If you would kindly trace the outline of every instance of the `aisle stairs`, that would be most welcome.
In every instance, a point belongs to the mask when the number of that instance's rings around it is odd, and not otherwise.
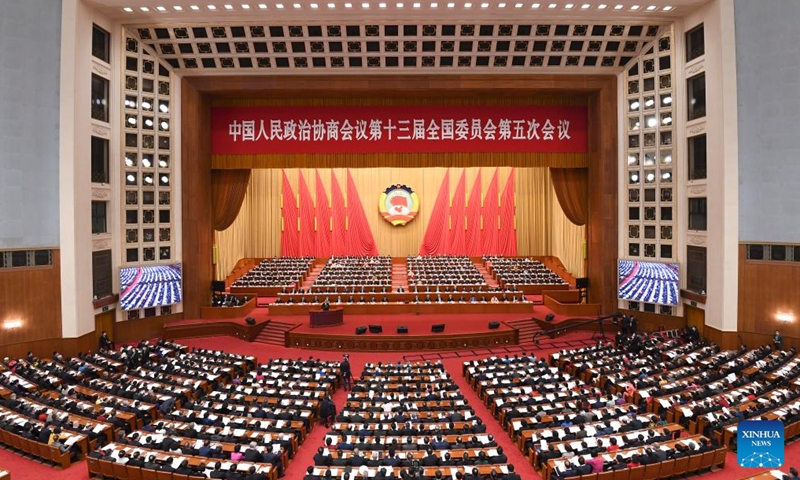
[[[497,281],[488,270],[480,259],[473,259],[472,261],[476,268],[482,275],[489,286],[494,288],[499,286],[499,283]]]
[[[327,259],[316,259],[309,272],[306,276],[302,283],[299,287],[307,291],[314,283],[327,263]]]
[[[268,324],[265,326],[254,340],[254,342],[273,345],[285,346],[285,333],[298,325],[294,323],[278,322],[279,321],[270,320]]]
[[[393,258],[391,266],[391,280],[393,288],[393,291],[397,291],[397,287],[403,287],[407,293],[409,289],[408,274],[407,262],[406,258]]]

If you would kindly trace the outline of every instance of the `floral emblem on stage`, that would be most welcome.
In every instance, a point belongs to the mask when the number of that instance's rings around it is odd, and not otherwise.
[[[413,220],[419,211],[419,200],[417,195],[409,186],[398,184],[389,187],[381,194],[379,202],[379,211],[385,220],[395,226],[399,226],[404,225]]]

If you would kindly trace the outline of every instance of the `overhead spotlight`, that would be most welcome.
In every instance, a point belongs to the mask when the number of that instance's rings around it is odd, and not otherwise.
[[[670,96],[666,96],[662,98],[662,103],[665,105],[670,105],[672,102],[672,97]]]
[[[634,11],[639,9],[641,7],[638,5],[634,5],[630,7],[632,11],[633,9]]]
[[[588,9],[592,6],[589,4],[584,4],[580,7],[585,10],[586,9]]]
[[[241,8],[245,10],[249,10],[250,9],[250,5],[248,4],[241,4]]]
[[[352,3],[346,3],[345,2],[344,7],[350,9],[348,8],[352,8]]]
[[[675,7],[669,6],[664,6],[662,10],[665,11],[670,11]]]
[[[619,4],[614,7],[615,10],[620,10],[624,8],[624,5],[621,5]]]
[[[652,98],[645,100],[645,106],[648,107],[652,107],[654,104],[655,103],[653,99]]]
[[[153,184],[153,178],[150,176],[146,176],[145,179],[144,179],[147,184]]]
[[[177,5],[172,8],[176,11],[182,11],[183,9],[183,7],[181,6],[177,6]]]
[[[603,10],[607,8],[607,5],[605,4],[601,4],[596,7],[600,10]]]
[[[148,110],[151,108],[151,104],[149,101],[145,100],[143,100],[141,106],[142,104],[142,108]]]
[[[655,177],[655,174],[651,172],[646,175],[646,180],[647,182],[651,182],[654,181]]]
[[[412,7],[415,8],[421,8],[421,4],[422,3],[416,2],[412,4]]]
[[[667,155],[663,158],[663,162],[668,164],[672,162],[672,157],[671,155]]]
[[[284,5],[280,3],[278,3],[277,5],[276,3],[276,8],[279,9],[284,9]]]
[[[548,5],[548,8],[553,9],[554,9],[558,6],[556,5],[558,4],[552,3]]]
[[[152,165],[151,160],[147,157],[143,157],[142,161],[142,165],[147,168],[150,168]]]
[[[140,7],[140,10],[143,12],[149,12],[149,8],[147,7]]]
[[[295,9],[300,9],[301,7],[302,6],[298,3],[293,4],[293,6]]]
[[[396,6],[398,8],[404,8],[404,4],[402,3],[397,3]]]
[[[158,6],[157,5],[156,10],[160,12],[164,12],[168,10],[164,7],[162,6]]]
[[[194,11],[199,11],[200,9],[200,7],[196,5],[192,5],[191,4],[190,9]]]
[[[465,3],[463,7],[468,9],[472,7],[472,3]]]
[[[523,6],[523,4],[521,3],[516,3],[515,6],[515,8],[522,8]]]
[[[136,125],[137,121],[136,117],[129,117],[128,120],[127,120],[130,125]]]
[[[163,130],[167,130],[169,129],[169,125],[167,121],[161,121],[160,124],[161,129]]]
[[[635,101],[630,103],[630,109],[632,110],[636,110],[638,109],[640,105],[638,101]]]
[[[229,4],[225,4],[224,7],[227,10],[232,10],[233,8],[233,6]]]
[[[451,2],[447,4],[447,8],[454,8],[456,4]]]
[[[651,5],[647,7],[648,12],[649,11],[653,11],[657,9],[657,6],[653,5]]]
[[[638,182],[639,178],[638,174],[634,173],[635,174],[631,174],[630,179],[634,182]]]
[[[165,175],[162,175],[161,178],[161,182],[164,184],[168,184],[169,182],[169,177]]]
[[[633,155],[629,155],[628,160],[628,165],[631,166],[636,164],[637,160],[637,158]]]
[[[485,8],[484,9],[489,7],[489,3],[482,3],[481,6],[481,8]]]
[[[123,10],[124,12],[129,13],[133,12],[133,8],[128,7],[124,7]]]
[[[262,9],[266,9],[269,7],[266,4],[262,3],[260,4],[258,4],[258,8],[264,10]]]
[[[438,3],[434,3],[436,2],[430,4],[431,9],[432,8],[438,8]]]
[[[533,9],[537,9],[541,6],[540,5],[539,3],[536,3],[532,4],[531,8]]]
[[[125,161],[126,166],[130,167],[134,166],[134,162],[132,158],[126,156]]]
[[[168,163],[167,161],[162,159],[162,160],[159,161],[159,167],[162,168],[166,168],[168,167]]]
[[[159,110],[163,113],[168,113],[169,109],[168,105],[163,103],[159,105]]]
[[[145,123],[146,126],[150,127],[154,126],[152,125],[154,124],[152,119],[147,118],[144,123]]]
[[[335,4],[333,3],[328,3],[327,6],[329,9],[333,9],[335,8]]]
[[[207,5],[208,10],[210,10],[215,11],[216,10],[216,6],[214,5]]]
[[[387,4],[382,2],[383,3],[379,3],[379,8],[383,9],[387,7]]]
[[[671,178],[671,172],[665,172],[663,173],[662,174],[662,179],[663,179],[667,180]]]
[[[647,120],[647,124],[648,128],[654,128],[657,124],[656,118],[652,117]]]
[[[129,174],[126,176],[126,180],[129,182],[135,182],[135,176],[133,174]]]
[[[672,118],[671,116],[667,116],[663,118],[662,119],[662,124],[666,125],[670,125],[672,122]]]
[[[498,6],[498,8],[504,8],[506,7],[506,3],[499,3]]]
[[[565,5],[565,9],[572,9],[574,6],[575,5],[570,3]]]

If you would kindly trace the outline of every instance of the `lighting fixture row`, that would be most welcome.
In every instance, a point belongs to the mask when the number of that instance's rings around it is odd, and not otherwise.
[[[230,4],[224,4],[220,6],[210,5],[192,5],[185,7],[176,5],[170,8],[165,6],[149,7],[137,7],[140,11],[146,13],[152,11],[163,13],[171,10],[176,12],[205,10],[212,11],[229,11],[236,10],[237,6]],[[634,5],[627,7],[621,4],[612,5],[600,4],[595,6],[598,11],[608,9],[637,11],[642,10],[650,12],[660,9],[665,12],[673,10],[674,6]],[[272,8],[263,2],[258,4],[240,4],[238,9],[246,11],[253,9],[266,10],[271,8],[282,10],[290,8],[289,4],[277,3]],[[565,10],[588,10],[592,8],[592,4],[585,4],[566,3],[560,7]],[[540,3],[532,3],[530,9],[558,9],[560,4],[554,3],[544,4]],[[518,9],[524,8],[527,4],[521,3],[506,3],[502,2],[495,5],[500,8],[512,7]],[[474,4],[482,9],[489,9],[493,5],[485,2]],[[348,2],[341,4],[345,9],[358,8],[354,3]],[[443,4],[446,8],[453,9],[458,6],[454,1]],[[413,8],[418,9],[423,7],[422,2],[414,2],[409,4]],[[324,6],[318,3],[310,3],[307,8],[318,9]],[[381,2],[376,4],[379,9],[387,9],[390,4]],[[372,4],[366,2],[360,4],[361,8],[366,10],[371,8]],[[291,8],[298,10],[305,7],[299,3],[292,3]],[[467,2],[459,5],[466,9],[473,8],[473,3]],[[324,5],[329,9],[337,9],[337,3],[328,3]],[[428,4],[431,9],[439,8],[440,4],[435,1]],[[123,12],[130,13],[135,11],[135,7],[124,7]],[[399,2],[394,5],[399,9],[405,8],[405,3]]]

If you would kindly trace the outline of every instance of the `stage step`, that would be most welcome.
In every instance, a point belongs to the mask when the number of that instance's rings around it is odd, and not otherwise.
[[[494,279],[490,272],[489,272],[481,261],[473,260],[473,263],[477,269],[481,274],[484,278],[487,284],[491,287],[495,287],[499,286],[498,282]]]
[[[518,330],[519,345],[529,344],[533,344],[533,335],[542,331],[541,327],[534,321],[530,319],[522,319],[518,320],[511,320],[505,322],[507,325]]]
[[[325,265],[326,264],[322,264],[316,263],[312,267],[308,274],[301,285],[301,289],[302,288],[306,290],[312,286],[317,278],[320,274]]]
[[[391,267],[391,280],[395,292],[398,287],[403,287],[406,292],[408,291],[408,272],[406,259],[404,258],[397,262],[394,258]]]
[[[296,326],[297,324],[272,321],[270,321],[254,340],[255,342],[274,345],[285,346],[285,333]]]

